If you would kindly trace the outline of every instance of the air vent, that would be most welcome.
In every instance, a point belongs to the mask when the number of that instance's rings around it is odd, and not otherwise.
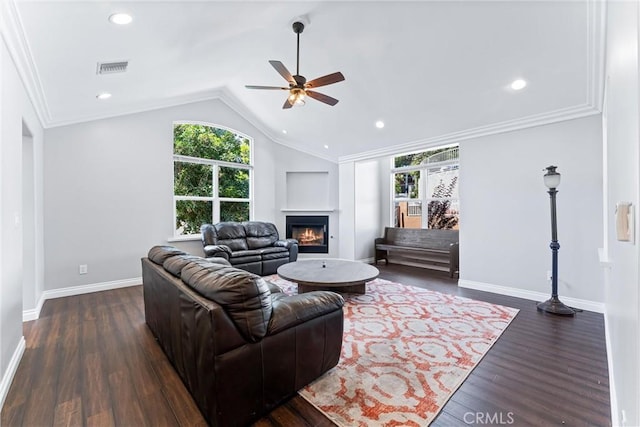
[[[105,74],[122,73],[126,71],[128,65],[128,61],[118,61],[120,62],[98,63],[97,66],[97,75]]]

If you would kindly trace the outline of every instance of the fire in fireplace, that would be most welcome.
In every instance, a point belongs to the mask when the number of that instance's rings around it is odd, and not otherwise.
[[[286,216],[286,237],[298,240],[300,253],[328,253],[328,216]]]

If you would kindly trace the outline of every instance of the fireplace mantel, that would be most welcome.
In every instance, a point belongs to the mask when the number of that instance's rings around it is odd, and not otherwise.
[[[316,209],[310,209],[290,208],[284,208],[280,210],[283,212],[333,212],[336,210],[332,208]]]

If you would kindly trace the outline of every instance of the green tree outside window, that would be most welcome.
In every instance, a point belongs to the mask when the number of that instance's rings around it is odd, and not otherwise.
[[[225,129],[199,124],[183,124],[174,125],[174,187],[175,235],[199,234],[201,224],[222,221],[245,221],[250,219],[251,193],[251,141],[246,137]]]

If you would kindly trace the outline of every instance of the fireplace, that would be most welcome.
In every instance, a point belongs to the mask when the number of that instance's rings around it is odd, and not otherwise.
[[[286,237],[298,240],[300,253],[328,253],[329,236],[328,223],[328,216],[286,216]]]

